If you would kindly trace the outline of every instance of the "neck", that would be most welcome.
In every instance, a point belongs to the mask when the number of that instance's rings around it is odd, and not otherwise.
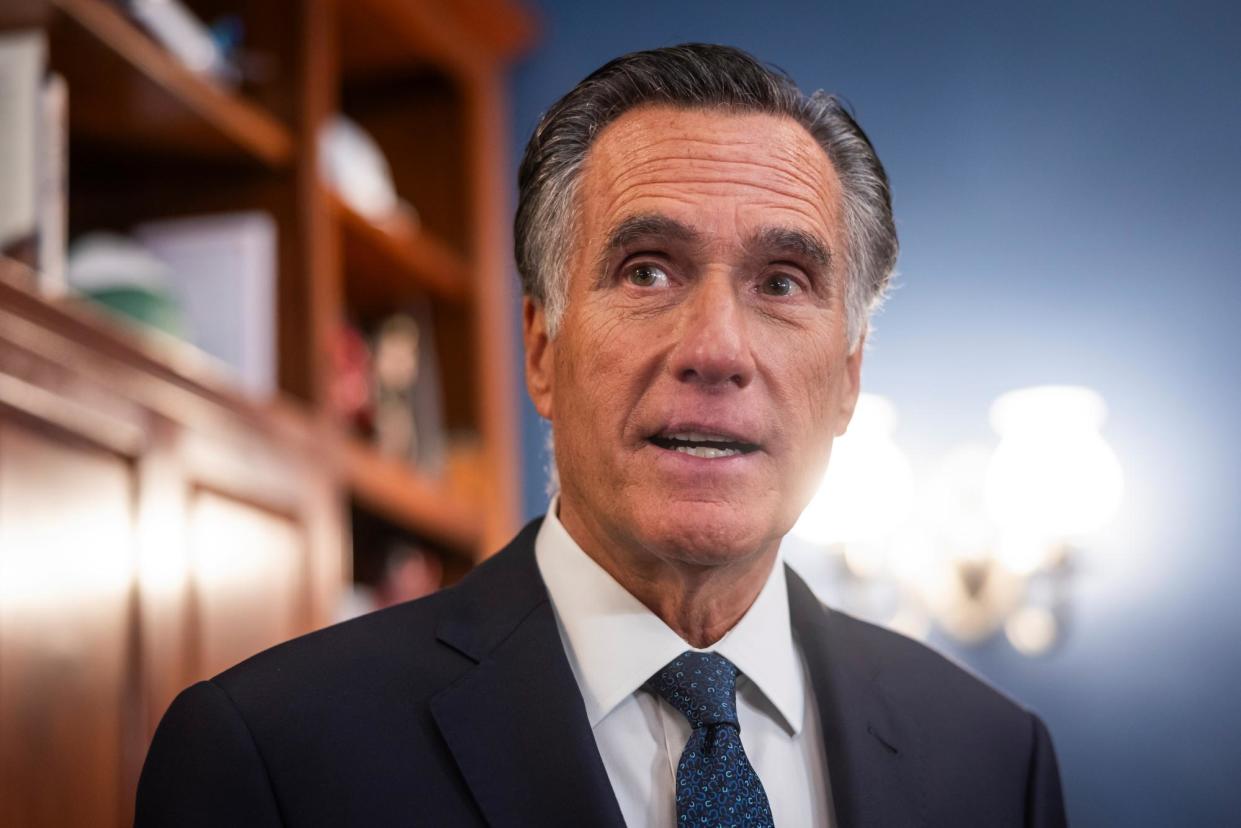
[[[778,543],[726,562],[701,563],[675,550],[651,550],[600,539],[588,526],[562,510],[559,517],[565,529],[582,550],[597,563],[625,589],[694,648],[705,649],[719,641],[746,613],[767,581],[776,558]]]

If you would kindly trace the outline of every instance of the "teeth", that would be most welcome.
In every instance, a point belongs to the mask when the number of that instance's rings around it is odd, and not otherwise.
[[[677,446],[675,451],[696,457],[710,459],[722,458],[740,454],[738,450],[729,448],[725,449],[706,447],[699,447]]]
[[[683,432],[669,435],[670,439],[692,442],[731,442],[730,438],[720,435],[695,432]]]

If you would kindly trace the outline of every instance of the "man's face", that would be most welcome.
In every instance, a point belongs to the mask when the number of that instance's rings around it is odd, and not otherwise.
[[[578,229],[569,272],[568,305],[555,339],[548,340],[541,308],[526,302],[527,381],[536,408],[552,422],[561,487],[560,519],[584,548],[597,544],[619,559],[640,554],[695,564],[718,565],[771,551],[796,520],[823,472],[832,442],[847,427],[858,393],[861,347],[851,352],[847,338],[840,183],[826,155],[807,132],[792,120],[769,115],[648,107],[628,112],[602,131],[589,152],[579,184]]]

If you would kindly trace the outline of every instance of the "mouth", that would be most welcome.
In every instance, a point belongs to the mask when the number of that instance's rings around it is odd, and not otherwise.
[[[721,459],[749,454],[758,450],[760,445],[745,440],[736,435],[699,429],[676,428],[664,430],[649,437],[648,442],[661,449],[672,451],[703,459]]]

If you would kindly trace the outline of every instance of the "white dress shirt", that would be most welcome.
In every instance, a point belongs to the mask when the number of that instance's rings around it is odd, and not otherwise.
[[[690,646],[589,557],[570,536],[556,516],[558,501],[553,500],[535,542],[536,561],[550,594],[565,652],[581,691],[598,749],[627,825],[631,828],[673,828],[676,823],[675,796],[677,763],[692,732],[688,720],[666,702],[639,688],[647,679]],[[806,667],[792,636],[783,563],[778,559],[758,597],[742,619],[709,650],[724,656],[738,668],[737,707],[742,744],[768,795],[775,826],[830,826],[832,813],[819,715]]]

